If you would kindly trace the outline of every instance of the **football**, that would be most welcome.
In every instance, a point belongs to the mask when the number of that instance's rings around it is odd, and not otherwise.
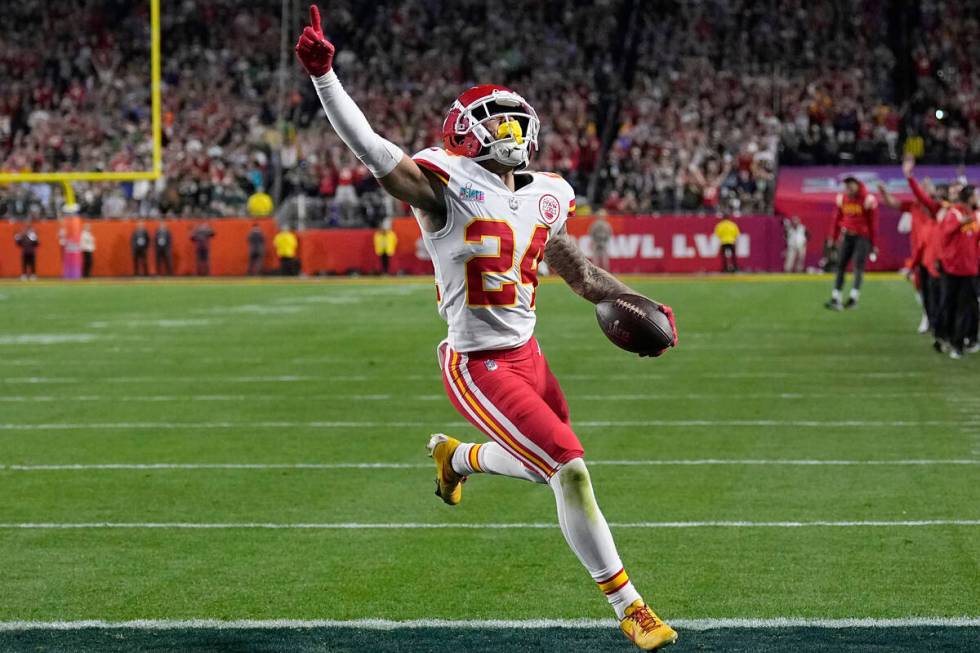
[[[603,300],[596,305],[596,315],[600,328],[610,341],[624,350],[642,355],[656,355],[666,349],[675,345],[675,335],[668,316],[663,312],[658,304],[642,296],[631,294],[623,294],[613,299]]]

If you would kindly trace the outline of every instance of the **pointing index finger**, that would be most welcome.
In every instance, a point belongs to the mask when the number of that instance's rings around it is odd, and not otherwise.
[[[310,7],[310,22],[313,29],[318,35],[322,34],[321,19],[319,10],[317,4],[312,4]]]

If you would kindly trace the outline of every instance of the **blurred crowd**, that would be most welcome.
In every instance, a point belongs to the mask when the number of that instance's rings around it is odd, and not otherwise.
[[[579,192],[610,212],[726,211],[747,213],[770,210],[777,164],[896,163],[906,150],[927,162],[980,161],[980,32],[976,2],[923,2],[900,40],[886,0],[785,1],[777,4],[735,0],[668,1],[558,0],[500,5],[482,0],[398,0],[391,2],[332,0],[324,13],[325,29],[338,48],[336,67],[343,82],[379,133],[411,152],[439,142],[442,117],[452,100],[468,84],[493,81],[514,87],[535,106],[544,123],[535,167],[563,173]],[[306,19],[306,2],[288,1],[285,39],[281,39],[283,1],[188,0],[163,6],[163,177],[155,182],[77,184],[79,210],[84,216],[211,216],[244,214],[254,193],[269,193],[284,200],[278,208],[311,220],[340,225],[375,224],[403,208],[381,199],[375,182],[327,127],[314,92],[292,57],[292,45]],[[20,26],[0,39],[0,171],[146,170],[151,167],[148,2],[78,0],[68,22],[37,0],[23,0],[5,9],[7,23]],[[59,194],[46,185],[0,187],[0,216],[52,215]],[[905,65],[909,83],[898,83]],[[278,74],[285,53],[285,75]]]

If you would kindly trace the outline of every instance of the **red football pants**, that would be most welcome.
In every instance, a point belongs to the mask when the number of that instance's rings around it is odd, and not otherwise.
[[[464,353],[456,352],[443,342],[438,349],[447,393],[455,408],[473,424],[534,472],[548,480],[565,463],[584,454],[581,443],[571,428],[567,403],[558,381],[551,372],[536,340],[532,338],[528,343],[514,349]]]

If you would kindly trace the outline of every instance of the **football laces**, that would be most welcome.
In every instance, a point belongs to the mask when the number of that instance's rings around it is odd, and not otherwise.
[[[634,304],[622,299],[616,299],[616,305],[634,314],[639,317],[643,318],[647,317],[644,311]]]

